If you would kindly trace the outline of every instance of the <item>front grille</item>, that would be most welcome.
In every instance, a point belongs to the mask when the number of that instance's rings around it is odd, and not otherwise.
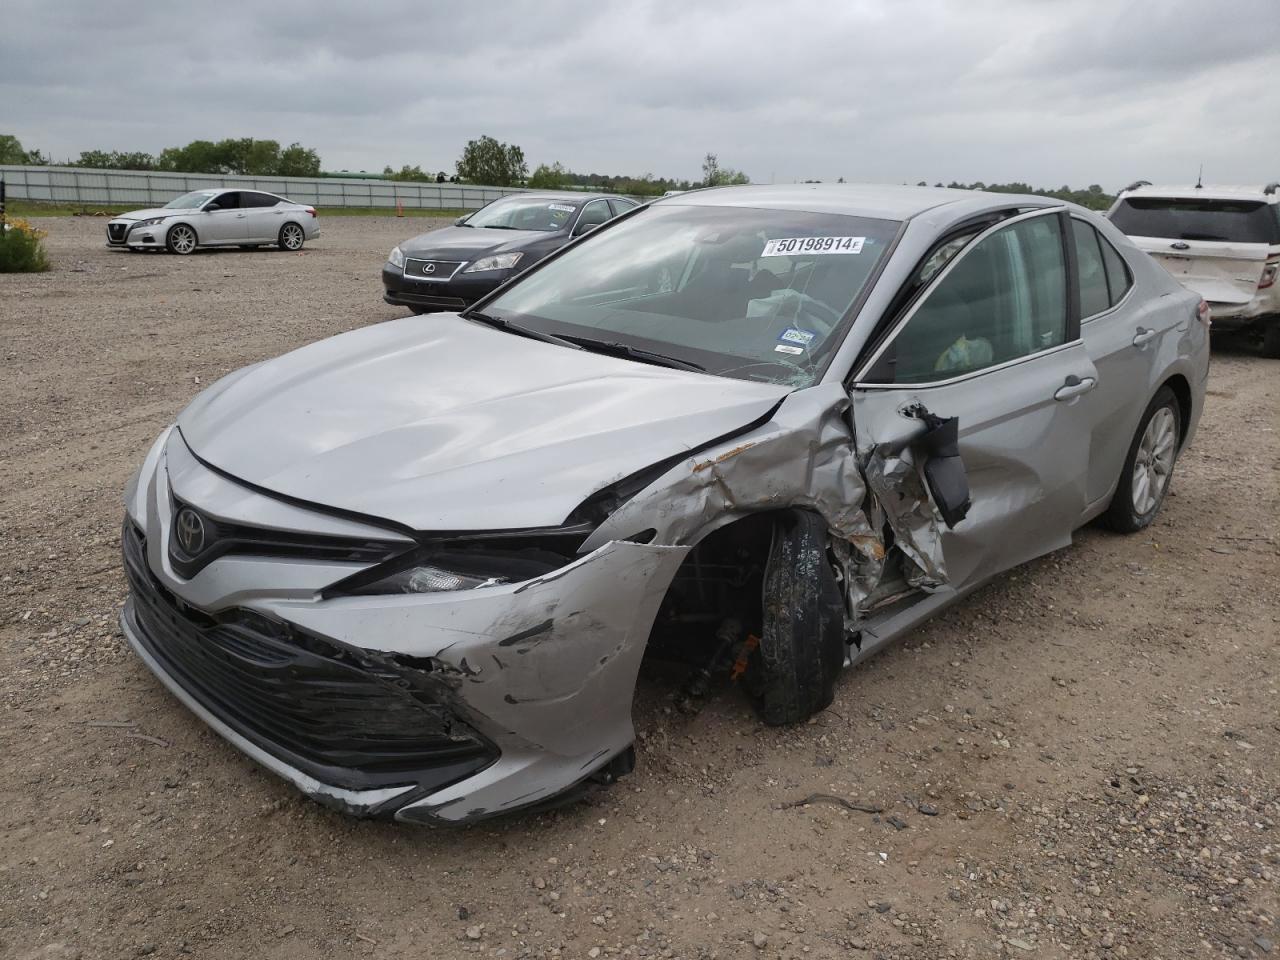
[[[459,261],[417,259],[406,259],[404,270],[404,276],[419,280],[448,281],[466,261]]]
[[[124,243],[128,230],[128,223],[110,223],[107,225],[108,239],[110,243]]]
[[[399,302],[428,307],[436,307],[446,310],[460,310],[468,306],[468,301],[461,298],[434,296],[405,291],[396,291],[392,296]]]
[[[203,543],[194,555],[187,554],[177,542],[178,524],[173,524],[169,546],[170,560],[176,572],[188,580],[214,560],[228,554],[279,557],[346,563],[353,562],[373,564],[388,559],[414,545],[401,542],[319,535],[255,527],[214,519],[174,498],[174,514],[190,509],[199,515],[204,532]]]
[[[422,670],[396,664],[392,659],[309,634],[243,609],[213,617],[186,605],[156,580],[147,565],[145,540],[127,519],[122,537],[125,569],[131,586],[133,627],[140,643],[187,692],[231,728],[267,752],[324,783],[349,789],[370,789],[414,782],[434,790],[470,775],[496,759],[497,751],[438,701],[432,679]]]

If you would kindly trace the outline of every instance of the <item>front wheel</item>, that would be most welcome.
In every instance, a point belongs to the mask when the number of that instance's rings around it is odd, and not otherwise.
[[[167,235],[166,244],[169,251],[174,254],[187,255],[194,251],[198,243],[197,236],[193,228],[186,224],[177,224],[170,229]]]
[[[748,665],[747,684],[759,716],[768,725],[796,724],[827,707],[833,701],[835,683],[845,661],[844,603],[827,554],[827,526],[820,516],[800,512],[778,520],[763,583],[763,636]]]
[[[286,223],[280,230],[278,241],[280,249],[288,251],[296,251],[302,248],[305,238],[302,227],[295,223]]]
[[[1146,409],[1128,453],[1113,498],[1103,518],[1105,525],[1118,532],[1130,533],[1139,531],[1149,526],[1157,514],[1167,493],[1179,447],[1181,424],[1180,402],[1168,386],[1161,388]]]

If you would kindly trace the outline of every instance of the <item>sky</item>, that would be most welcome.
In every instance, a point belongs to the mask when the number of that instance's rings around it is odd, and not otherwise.
[[[731,0],[552,0],[470,3],[328,0],[108,3],[98,0],[5,0],[0,45],[0,130],[63,162],[89,149],[150,151],[198,140],[249,136],[315,147],[326,170],[374,170],[407,164],[451,172],[467,141],[486,134],[521,146],[531,166],[558,161],[574,171],[698,179],[706,152],[761,183],[809,179],[878,182],[1027,182],[1041,187],[1102,185],[1110,191],[1138,178],[1167,183],[1193,182],[1202,163],[1206,183],[1261,183],[1280,179],[1280,124],[1273,104],[1280,77],[1279,0]]]

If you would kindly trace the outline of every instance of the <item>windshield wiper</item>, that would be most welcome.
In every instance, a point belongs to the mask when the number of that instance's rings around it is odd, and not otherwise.
[[[625,343],[599,340],[577,336],[569,336],[563,338],[590,351],[625,357],[639,361],[661,366],[698,372],[705,372],[707,368],[694,362],[641,348]]]
[[[478,312],[470,312],[462,316],[466,319],[474,320],[503,331],[550,343],[577,349],[582,349],[579,345],[567,339],[514,323],[512,321]]]
[[[484,224],[483,227],[488,229],[511,230],[515,230],[522,229],[513,226],[492,224]]]

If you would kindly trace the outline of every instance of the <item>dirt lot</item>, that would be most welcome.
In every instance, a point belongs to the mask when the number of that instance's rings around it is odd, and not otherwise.
[[[585,805],[454,832],[353,821],[316,806],[233,751],[176,703],[127,651],[114,623],[124,592],[117,555],[121,488],[153,437],[198,390],[228,370],[343,330],[403,314],[381,303],[377,271],[388,248],[424,221],[329,219],[322,238],[299,254],[224,252],[181,258],[105,250],[100,220],[46,220],[54,273],[0,279],[4,356],[0,377],[0,586],[0,957],[456,957],[1164,958],[1280,955],[1280,710],[1278,492],[1280,365],[1227,345],[1216,351],[1209,402],[1195,446],[1180,460],[1171,498],[1155,527],[1129,539],[1086,528],[1073,547],[1005,577],[842,682],[833,708],[798,730],[763,729],[734,689],[722,689],[695,718],[670,709],[671,676],[647,670],[638,698],[639,770]],[[816,792],[884,806],[880,816],[825,803],[785,806]]]

